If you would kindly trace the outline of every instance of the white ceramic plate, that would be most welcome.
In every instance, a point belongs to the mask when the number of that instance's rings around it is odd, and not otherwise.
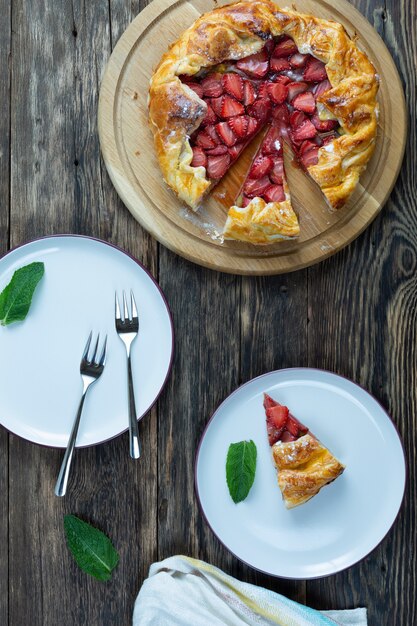
[[[171,317],[162,292],[148,272],[135,260],[120,249],[99,240],[76,236],[58,236],[40,239],[13,250],[0,260],[0,292],[10,280],[15,270],[33,261],[44,261],[45,273],[35,292],[30,311],[25,320],[0,329],[0,423],[12,432],[35,443],[59,447],[66,446],[82,390],[79,368],[82,354],[90,329],[108,335],[107,362],[103,374],[87,394],[77,442],[78,447],[93,445],[115,437],[128,428],[127,382],[125,348],[114,331],[114,291],[133,290],[139,308],[140,332],[132,348],[132,363],[138,416],[143,416],[155,402],[163,387],[171,367],[173,348],[173,331]]]
[[[196,460],[196,490],[204,516],[219,540],[237,557],[251,566],[271,575],[300,579],[316,578],[336,573],[354,564],[366,556],[379,544],[394,522],[402,502],[405,485],[405,461],[402,445],[394,425],[380,404],[361,388],[348,380],[326,371],[300,368],[276,371],[254,379],[239,388],[224,401],[212,417],[202,438]],[[265,391],[292,411],[346,466],[345,473],[305,504],[292,510],[286,510],[281,498],[266,433],[263,395]],[[255,482],[246,500],[236,506],[229,496],[225,476],[225,461],[229,443],[249,439],[255,442],[258,452]]]

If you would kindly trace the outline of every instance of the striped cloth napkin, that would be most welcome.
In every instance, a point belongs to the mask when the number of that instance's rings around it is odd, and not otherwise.
[[[143,584],[136,601],[133,616],[133,626],[241,626],[245,624],[252,626],[332,626],[338,625],[367,626],[366,609],[319,612],[290,600],[280,594],[240,581],[226,574],[219,569],[202,561],[183,556],[173,556],[161,562],[151,565],[148,577]]]

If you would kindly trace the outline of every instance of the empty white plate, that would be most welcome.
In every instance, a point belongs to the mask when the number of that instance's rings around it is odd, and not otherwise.
[[[312,369],[297,368],[272,372],[254,379],[239,388],[222,403],[209,422],[201,441],[196,460],[196,491],[206,520],[220,541],[237,557],[251,566],[271,575],[299,579],[316,578],[336,573],[356,563],[370,553],[382,540],[394,522],[400,508],[405,488],[405,461],[402,445],[393,423],[381,405],[363,389],[346,379],[328,372]],[[282,501],[267,439],[263,398],[264,391],[289,408],[346,466],[345,472],[307,503],[288,511]],[[236,505],[230,497],[226,483],[225,462],[230,442],[253,439],[257,447],[257,466],[254,484],[246,500]]]
[[[155,402],[165,383],[171,367],[173,348],[173,331],[171,317],[161,290],[149,273],[134,259],[120,249],[99,240],[77,236],[56,236],[33,241],[10,252],[0,260],[0,292],[10,280],[15,270],[34,261],[44,261],[45,273],[35,292],[30,310],[25,320],[0,329],[0,423],[12,432],[35,443],[59,447],[66,446],[82,391],[82,384],[79,369],[82,353],[90,330],[108,335],[107,361],[103,374],[87,395],[76,446],[86,446],[103,442],[125,431],[128,426],[127,378],[125,348],[114,329],[114,306],[115,290],[133,290],[139,310],[140,332],[132,347],[132,363],[138,416],[143,416]]]

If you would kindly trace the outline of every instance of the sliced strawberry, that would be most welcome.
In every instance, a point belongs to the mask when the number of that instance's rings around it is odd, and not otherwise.
[[[275,42],[273,38],[271,37],[266,43],[264,49],[267,53],[270,56],[275,46]]]
[[[247,106],[251,104],[255,101],[256,97],[256,93],[254,88],[252,84],[248,81],[244,79],[243,86],[243,102],[245,106]]]
[[[312,123],[307,118],[300,126],[293,130],[291,134],[292,138],[295,143],[301,143],[303,140],[313,138],[317,133],[317,131]]]
[[[244,115],[233,117],[228,119],[228,123],[237,137],[241,138],[245,138],[248,134],[249,116]]]
[[[217,145],[216,144],[210,136],[204,131],[202,131],[197,135],[196,140],[196,144],[200,147],[205,149],[209,149],[213,148]]]
[[[282,185],[284,176],[284,163],[282,158],[280,157],[274,159],[273,167],[269,173],[269,176],[272,182],[278,185]]]
[[[228,149],[230,155],[233,161],[234,160],[235,160],[243,149],[244,149],[245,145],[244,143],[236,143],[236,144]]]
[[[241,203],[241,205],[243,208],[249,205],[252,200],[252,199],[244,195],[243,195]]]
[[[307,428],[293,416],[294,415],[289,414],[286,424],[286,429],[295,437],[300,437],[308,432],[308,428]]]
[[[317,144],[313,141],[309,140],[304,140],[306,141],[303,141],[299,148],[298,153],[301,156],[308,152],[317,148]]]
[[[230,163],[231,159],[229,154],[222,154],[224,155],[212,156],[208,157],[207,162],[207,173],[210,178],[215,180],[222,178],[227,171]]]
[[[272,185],[264,192],[263,196],[266,202],[274,202],[279,203],[285,201],[285,194],[282,185]]]
[[[277,58],[288,57],[298,52],[298,49],[294,41],[290,37],[286,37],[280,41],[275,47],[272,54],[272,58]]]
[[[216,125],[216,131],[219,136],[226,146],[231,147],[237,142],[237,138],[227,122],[221,122]]]
[[[264,398],[263,405],[265,409],[266,410],[271,407],[279,405],[279,403],[266,393],[264,393]]]
[[[203,97],[204,91],[202,87],[199,83],[194,82],[190,82],[186,83],[189,88],[190,88],[201,98]]]
[[[292,67],[295,68],[301,68],[305,66],[307,61],[310,57],[310,55],[297,52],[298,53],[296,53],[290,57],[289,61]]]
[[[322,141],[322,144],[325,145],[329,143],[334,140],[339,138],[339,136],[337,133],[333,132],[321,137]]]
[[[285,427],[287,420],[289,416],[289,409],[285,406],[278,404],[266,409],[266,417],[268,422],[278,429],[282,429]]]
[[[302,163],[305,168],[316,165],[318,162],[318,154],[319,146],[315,146],[310,150],[306,151],[301,157],[300,155],[300,159]]]
[[[217,117],[221,118],[221,114],[223,102],[223,96],[218,97],[210,99],[209,103]]]
[[[218,118],[217,117],[209,103],[208,105],[207,103],[207,110],[204,118],[202,121],[202,125],[211,125],[216,123]]]
[[[221,111],[221,116],[224,118],[234,117],[235,116],[244,114],[245,112],[243,105],[234,98],[227,95],[224,95],[223,99]]]
[[[223,87],[221,77],[221,75],[217,73],[206,76],[201,82],[201,86],[206,97],[220,97],[223,93]]]
[[[265,76],[268,71],[269,67],[269,59],[267,51],[263,48],[261,51],[255,54],[249,56],[243,59],[238,60],[236,66],[238,69],[252,76],[257,77],[261,77]]]
[[[307,83],[301,82],[292,82],[288,84],[288,93],[287,100],[291,103],[294,98],[299,94],[306,91],[308,87]]]
[[[294,111],[291,113],[290,120],[290,124],[293,129],[294,129],[300,126],[304,121],[308,119],[306,115],[302,112],[298,111]]]
[[[262,99],[268,99],[269,97],[268,91],[267,88],[267,82],[262,82],[259,87],[257,93],[257,98],[261,100]]]
[[[269,130],[264,139],[261,149],[262,153],[268,155],[272,154],[278,156],[282,156],[282,144],[280,138],[280,130],[277,125],[273,125]]]
[[[267,420],[266,422],[267,430],[269,445],[272,446],[276,443],[281,439],[283,433],[283,429],[278,429],[272,424]]]
[[[272,101],[276,104],[282,104],[286,99],[288,94],[288,90],[287,86],[281,83],[265,83],[267,87],[268,94]],[[314,102],[314,97],[313,100]]]
[[[253,179],[259,179],[266,175],[271,170],[273,165],[273,162],[268,156],[260,155],[255,158],[255,159],[249,172],[249,177]]]
[[[319,82],[327,79],[327,74],[325,64],[316,58],[312,57],[307,63],[303,76],[306,81],[313,82]]]
[[[324,80],[314,87],[314,88],[313,92],[316,99],[326,92],[332,88],[331,84],[329,80]]]
[[[201,166],[206,167],[207,163],[207,158],[205,153],[203,149],[199,147],[195,146],[194,148],[193,146],[193,158],[191,162],[191,166],[193,167],[197,167]]]
[[[207,156],[215,156],[228,153],[228,148],[227,146],[223,144],[219,144],[214,148],[206,151]]]
[[[247,133],[248,135],[249,136],[256,132],[259,127],[259,121],[253,117],[249,117]]]
[[[295,109],[302,111],[309,114],[313,114],[315,110],[316,106],[314,97],[311,92],[304,92],[299,94],[293,99],[292,104]]]
[[[248,178],[244,185],[244,194],[250,197],[261,196],[264,192],[271,184],[267,175],[262,178],[258,179],[252,179]]]
[[[288,126],[289,122],[289,114],[288,109],[286,105],[281,105],[274,108],[272,114],[273,118],[277,121],[275,123],[280,126]]]
[[[271,58],[270,65],[270,67],[271,71],[278,72],[286,71],[291,69],[291,67],[290,63],[287,59],[283,58]]]
[[[253,116],[257,119],[262,123],[266,121],[270,115],[271,109],[271,104],[270,100],[264,99],[259,99],[261,100],[256,100],[253,104],[248,107],[248,113]]]
[[[311,116],[311,120],[316,129],[321,132],[327,132],[335,129],[339,124],[337,120],[320,120],[320,118],[316,115]]]
[[[214,125],[208,125],[205,127],[205,131],[213,141],[217,146],[221,141],[217,133]]]
[[[281,74],[277,76],[276,76],[272,79],[274,83],[275,82],[280,83],[286,85],[293,81],[286,75],[282,74]]]
[[[284,430],[280,439],[283,443],[296,441],[297,437],[292,435],[288,430]]]
[[[242,77],[235,73],[228,73],[223,75],[222,82],[223,80],[223,87],[224,91],[230,95],[234,96],[237,100],[242,101],[244,96],[243,81]]]
[[[190,83],[191,82],[195,82],[195,80],[194,76],[186,75],[180,75],[177,77],[181,80],[180,81],[186,84]]]

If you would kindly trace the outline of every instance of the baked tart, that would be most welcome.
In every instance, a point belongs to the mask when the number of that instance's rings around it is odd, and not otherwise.
[[[293,416],[287,407],[280,404],[264,393],[264,404],[268,437],[272,452],[273,460],[278,472],[278,482],[285,505],[289,509],[303,504],[316,495],[323,487],[336,479],[344,471],[345,467],[299,420]]]
[[[203,15],[172,44],[152,75],[149,93],[149,115],[158,160],[165,180],[183,201],[196,211],[205,196],[225,175],[256,135],[265,133],[258,152],[248,172],[234,206],[230,207],[224,231],[224,237],[262,245],[299,235],[299,224],[293,209],[284,166],[282,146],[286,141],[301,165],[320,187],[331,209],[338,209],[345,203],[353,191],[374,150],[377,128],[377,106],[378,77],[373,65],[339,23],[300,13],[294,9],[281,8],[269,0],[254,0],[226,5]]]

